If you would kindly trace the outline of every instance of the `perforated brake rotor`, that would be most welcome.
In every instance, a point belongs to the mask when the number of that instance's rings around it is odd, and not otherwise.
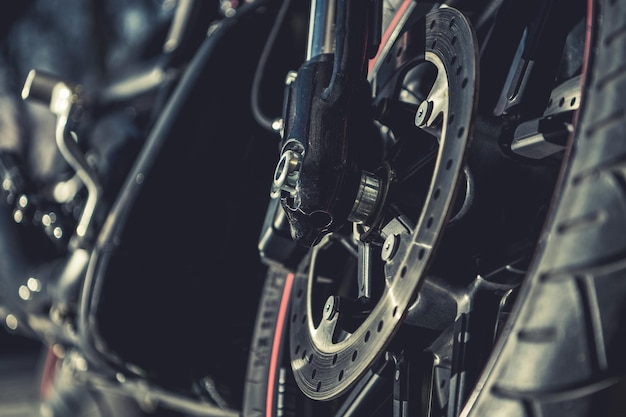
[[[474,32],[462,13],[453,8],[443,7],[428,13],[420,22],[422,33],[425,26],[425,42],[417,59],[433,64],[438,73],[432,89],[416,114],[416,125],[423,127],[440,126],[439,148],[430,186],[416,226],[395,253],[393,268],[386,267],[387,274],[381,296],[357,328],[348,330],[342,328],[342,306],[337,311],[331,302],[323,308],[314,308],[313,296],[316,283],[315,262],[318,255],[331,241],[326,239],[312,249],[309,275],[297,275],[291,297],[290,346],[291,365],[298,386],[305,395],[316,400],[330,400],[345,393],[376,363],[397,331],[407,310],[411,306],[450,213],[457,183],[463,172],[465,155],[472,129],[472,119],[476,102],[477,66],[477,50]],[[387,54],[397,58],[401,55],[402,48],[400,35],[395,46],[387,49]]]

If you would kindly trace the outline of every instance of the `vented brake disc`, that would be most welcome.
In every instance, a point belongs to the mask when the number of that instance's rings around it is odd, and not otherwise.
[[[330,297],[324,308],[314,308],[314,287],[318,278],[315,269],[316,258],[330,243],[332,239],[326,239],[312,249],[308,274],[298,275],[291,295],[290,346],[291,364],[298,386],[305,395],[316,400],[330,400],[346,392],[372,367],[385,351],[415,298],[444,226],[449,218],[456,188],[463,171],[465,155],[471,135],[477,77],[477,50],[474,32],[464,15],[454,8],[442,7],[429,13],[413,25],[420,26],[414,31],[423,44],[409,57],[401,58],[407,51],[403,44],[410,35],[411,28],[405,27],[387,53],[392,59],[382,56],[378,58],[395,65],[399,59],[414,60],[431,63],[437,69],[437,76],[427,98],[418,107],[415,124],[419,127],[439,132],[437,136],[439,147],[430,185],[416,226],[405,233],[402,244],[395,248],[393,260],[386,263],[383,293],[356,328],[347,329],[343,326],[342,305],[337,306],[338,297]],[[378,66],[383,72],[385,64]]]

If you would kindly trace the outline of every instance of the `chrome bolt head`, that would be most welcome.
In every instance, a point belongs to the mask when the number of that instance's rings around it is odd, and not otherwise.
[[[415,120],[415,125],[419,127],[426,126],[431,115],[433,108],[433,102],[428,100],[424,100],[419,106],[416,113]]]
[[[381,256],[382,260],[386,262],[391,260],[394,256],[397,250],[400,239],[399,235],[394,234],[390,234],[385,240],[383,244],[381,252]]]
[[[332,296],[329,296],[324,306],[323,314],[326,319],[331,321],[334,317],[338,309],[338,298],[334,296],[330,295]]]

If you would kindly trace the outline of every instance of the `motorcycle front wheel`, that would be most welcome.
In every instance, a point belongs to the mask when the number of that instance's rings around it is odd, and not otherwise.
[[[409,0],[384,2],[382,42],[377,56],[371,60],[369,78],[373,88],[374,123],[385,152],[382,169],[390,180],[378,223],[367,229],[355,224],[333,233],[309,250],[295,266],[271,264],[266,277],[250,351],[244,394],[243,416],[318,415],[353,416],[614,416],[623,414],[626,337],[626,138],[626,57],[625,0],[535,1],[529,2],[495,1],[463,8],[462,2],[425,6]]]

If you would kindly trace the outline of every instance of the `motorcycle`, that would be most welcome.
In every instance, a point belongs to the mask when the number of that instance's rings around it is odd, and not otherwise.
[[[95,56],[64,74],[36,67],[25,76],[20,110],[45,126],[40,129],[20,120],[0,155],[3,190],[0,276],[3,319],[9,330],[43,341],[55,373],[43,382],[54,387],[45,402],[50,415],[81,415],[90,409],[84,398],[98,398],[94,409],[106,416],[105,399],[130,416],[176,413],[205,416],[314,415],[353,416],[612,416],[621,414],[624,382],[624,266],[626,210],[624,204],[625,109],[621,95],[626,89],[624,0],[500,0],[425,2],[410,0],[313,0],[309,3],[270,0],[201,2],[93,3],[94,29]],[[109,32],[118,15],[128,25],[141,14],[144,21],[130,48]],[[18,23],[4,37],[9,53],[14,49]]]

